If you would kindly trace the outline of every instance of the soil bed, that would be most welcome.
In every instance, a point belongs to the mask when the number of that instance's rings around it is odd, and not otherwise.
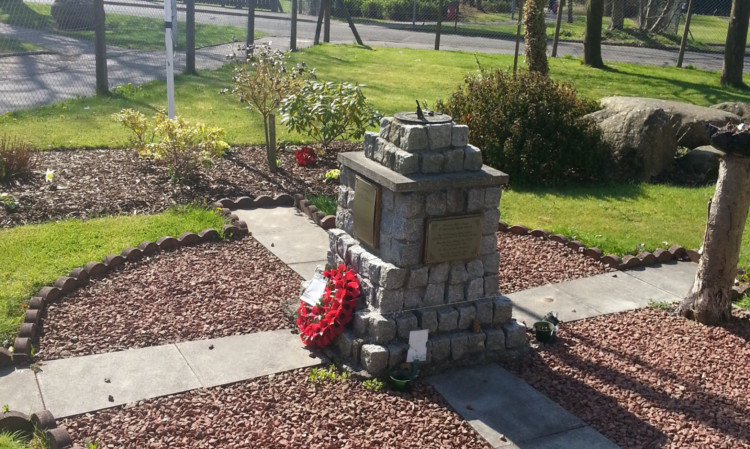
[[[323,194],[334,196],[338,194],[337,185],[323,181],[328,170],[339,167],[336,161],[338,152],[361,150],[361,145],[349,142],[334,142],[331,148],[311,167],[298,167],[294,155],[295,146],[279,153],[281,167],[277,173],[271,173],[267,166],[265,150],[259,147],[237,147],[212,167],[200,169],[198,178],[190,185],[171,182],[165,168],[140,158],[134,150],[93,150],[47,151],[37,153],[36,169],[32,174],[0,185],[0,191],[14,196],[19,204],[18,210],[10,213],[0,206],[0,228],[70,218],[88,218],[107,215],[128,214],[151,214],[165,211],[173,205],[194,202],[212,202],[225,197],[272,195],[284,193]],[[54,170],[53,183],[45,182],[46,169]]]

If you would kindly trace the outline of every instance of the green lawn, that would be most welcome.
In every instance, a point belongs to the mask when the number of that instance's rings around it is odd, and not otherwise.
[[[608,30],[610,18],[606,16],[603,20],[602,37],[604,44],[621,44],[641,46],[663,46],[675,48],[679,47],[684,27],[684,16],[677,34],[672,33],[673,28],[658,35],[646,34],[639,32],[637,24],[631,19],[624,19],[624,30],[616,31]],[[507,22],[510,17],[506,15],[495,14],[472,16],[468,22],[460,23],[455,28],[453,22],[444,22],[440,32],[447,34],[459,34],[463,35],[507,38],[516,35],[517,25]],[[728,25],[727,18],[710,16],[694,15],[691,21],[691,28],[692,38],[688,40],[688,49],[708,49],[710,44],[724,44]],[[567,22],[564,15],[559,34],[561,40],[583,41],[586,19],[585,15],[576,15],[572,24]],[[549,39],[553,39],[556,25],[555,21],[546,23],[546,34]],[[416,30],[433,34],[437,28],[433,25],[419,25]],[[487,23],[490,19],[502,20],[507,23]]]
[[[23,52],[41,51],[46,49],[39,45],[33,44],[35,43],[26,42],[2,36],[4,37],[0,37],[0,55],[7,54]]]
[[[705,227],[707,201],[713,196],[714,186],[694,187],[682,187],[663,185],[638,184],[634,185],[615,185],[603,187],[572,187],[505,191],[500,203],[501,219],[510,224],[522,224],[530,228],[541,228],[579,240],[589,246],[597,246],[605,252],[621,255],[634,254],[642,250],[639,245],[649,251],[678,244],[688,248],[699,248],[702,243]],[[750,247],[744,245],[741,255],[740,266],[750,266]],[[745,226],[744,241],[750,241],[750,226]]]
[[[122,216],[94,219],[85,221],[73,220],[35,225],[29,225],[0,230],[0,341],[14,337],[22,320],[27,301],[34,292],[43,286],[53,283],[58,277],[66,275],[74,268],[82,266],[91,261],[101,260],[110,253],[118,253],[127,247],[136,246],[144,240],[154,241],[165,235],[178,236],[184,232],[197,232],[210,227],[222,231],[225,218],[215,211],[191,206],[182,206],[161,214],[150,216]]]
[[[108,44],[128,49],[149,50],[164,50],[164,19],[138,17],[111,13],[106,15],[106,38]],[[94,31],[67,31],[57,30],[50,12],[51,6],[46,4],[0,1],[0,22],[7,23],[64,35],[85,40],[94,41]],[[245,41],[246,29],[233,26],[228,26],[196,24],[195,40],[197,48],[236,41]],[[178,51],[184,51],[185,39],[185,23],[181,21],[178,25]],[[262,37],[262,33],[256,31],[255,38]]]
[[[304,61],[311,67],[316,67],[319,79],[334,81],[348,81],[366,84],[365,93],[374,106],[384,114],[413,109],[415,98],[433,103],[437,97],[447,98],[467,73],[478,69],[473,53],[389,48],[364,49],[353,46],[322,45],[293,54],[293,62]],[[110,119],[111,114],[127,107],[138,109],[148,115],[166,107],[166,88],[164,82],[151,82],[142,87],[122,89],[110,98],[85,98],[68,100],[52,105],[0,115],[0,134],[23,136],[38,148],[77,148],[122,147],[128,143],[128,132]],[[596,99],[609,95],[645,96],[683,101],[706,106],[725,101],[750,101],[750,91],[722,88],[719,83],[719,73],[706,71],[612,63],[606,71],[582,66],[579,58],[550,59],[552,78],[573,83],[585,97]],[[176,112],[192,122],[201,121],[210,125],[225,127],[228,141],[233,144],[259,143],[263,141],[262,121],[257,111],[249,111],[233,96],[219,93],[222,89],[230,88],[231,68],[225,67],[215,71],[201,71],[198,76],[177,76],[176,81]],[[512,68],[512,55],[476,55],[484,67]],[[302,136],[288,133],[280,124],[277,128],[278,138],[295,142],[305,140]]]

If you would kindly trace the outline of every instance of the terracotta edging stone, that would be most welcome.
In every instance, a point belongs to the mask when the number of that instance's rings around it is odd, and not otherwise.
[[[52,449],[64,449],[73,447],[72,439],[66,429],[57,426],[54,416],[47,410],[43,410],[27,416],[23,413],[16,411],[9,411],[0,413],[0,431],[11,433],[20,431],[29,433],[34,432],[35,428],[44,432]]]
[[[538,238],[557,242],[605,265],[614,269],[623,270],[677,260],[690,260],[697,263],[700,258],[700,252],[696,250],[688,250],[678,245],[674,245],[667,250],[660,248],[650,252],[640,252],[638,256],[626,255],[621,258],[614,254],[604,255],[601,249],[594,247],[587,248],[583,243],[577,240],[570,241],[563,234],[551,234],[542,228],[536,228],[530,231],[524,225],[509,225],[502,221],[498,221],[497,232],[506,232],[521,236],[528,235]]]
[[[73,269],[69,275],[58,278],[52,286],[42,287],[36,295],[32,296],[29,300],[23,323],[20,327],[16,338],[13,343],[13,351],[0,347],[0,367],[30,363],[32,347],[38,340],[45,306],[62,298],[87,284],[91,278],[100,278],[126,263],[133,263],[160,251],[165,252],[181,248],[219,240],[219,234],[216,229],[208,228],[197,233],[185,232],[176,239],[170,236],[161,237],[157,242],[145,241],[134,247],[125,248],[120,254],[109,254],[102,262],[92,261],[81,267]],[[224,226],[225,239],[241,238],[249,234],[247,224],[235,217],[232,223]],[[289,203],[291,196],[279,197],[280,203]]]

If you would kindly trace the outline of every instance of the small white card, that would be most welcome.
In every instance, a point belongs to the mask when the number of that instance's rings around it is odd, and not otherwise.
[[[426,345],[428,338],[429,330],[418,330],[414,331],[411,331],[409,335],[409,346],[406,362],[412,362],[416,360],[421,361],[426,361],[427,353]]]
[[[325,288],[327,284],[326,280],[320,272],[316,272],[310,283],[301,296],[301,300],[313,306],[318,306],[325,291]]]

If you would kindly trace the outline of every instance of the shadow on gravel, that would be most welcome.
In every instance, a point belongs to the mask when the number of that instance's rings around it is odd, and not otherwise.
[[[662,431],[637,417],[615,399],[600,392],[581,381],[550,366],[534,351],[522,360],[506,365],[506,368],[523,379],[533,387],[594,428],[616,444],[624,448],[664,447],[669,440]],[[601,367],[592,365],[584,360],[577,359],[573,356],[574,368],[583,373],[596,373]],[[558,340],[554,347],[556,351],[563,350],[562,341]]]

